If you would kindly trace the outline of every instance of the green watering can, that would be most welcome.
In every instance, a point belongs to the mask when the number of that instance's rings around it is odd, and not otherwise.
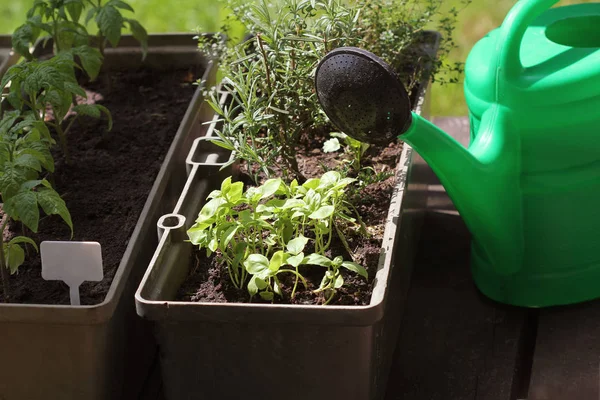
[[[518,306],[539,307],[574,303],[600,297],[600,3],[551,8],[559,0],[520,0],[510,11],[501,27],[491,32],[474,46],[466,62],[465,96],[470,110],[471,142],[467,149],[431,123],[412,112],[406,91],[389,66],[373,54],[357,48],[345,47],[330,51],[318,65],[315,80],[319,101],[332,122],[347,134],[365,142],[385,143],[399,138],[408,143],[421,155],[436,173],[472,234],[471,267],[475,283],[484,294],[497,301]]]

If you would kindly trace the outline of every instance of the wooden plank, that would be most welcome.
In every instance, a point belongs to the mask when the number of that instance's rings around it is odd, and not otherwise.
[[[527,316],[527,311],[496,304],[482,297],[474,287],[468,266],[469,244],[469,235],[466,228],[458,216],[429,213],[426,217],[405,310],[389,382],[386,400],[403,399],[449,400],[455,399],[508,400],[517,396],[521,382],[514,377],[519,371],[522,355],[522,336]]]
[[[527,355],[529,331],[527,311],[494,303],[481,295],[474,286],[469,269],[470,234],[458,214],[449,212],[453,209],[444,191],[439,189],[437,178],[432,174],[428,182],[430,195],[436,198],[428,204],[433,208],[426,215],[401,327],[389,382],[386,400],[410,399],[445,400],[460,399],[509,400],[520,396],[524,385],[523,378],[529,369]],[[435,123],[466,146],[469,139],[468,118],[435,118]]]
[[[566,399],[589,400],[600,400],[600,300],[590,302],[571,306],[544,309],[540,310],[537,336],[529,395],[529,400],[562,400]]]

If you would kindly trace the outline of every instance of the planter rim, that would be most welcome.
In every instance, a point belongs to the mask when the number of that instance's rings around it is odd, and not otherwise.
[[[160,250],[169,244],[172,229],[167,228],[161,238],[148,268],[141,281],[135,294],[136,307],[140,316],[153,320],[174,319],[181,321],[217,320],[223,322],[239,322],[252,316],[265,322],[273,321],[277,323],[304,324],[339,324],[361,326],[373,324],[382,318],[385,303],[387,299],[387,287],[394,256],[391,252],[399,238],[395,233],[399,228],[402,202],[406,186],[406,182],[414,150],[405,142],[396,170],[396,182],[391,198],[390,206],[386,221],[378,267],[369,304],[360,306],[336,305],[302,305],[282,304],[193,302],[162,300],[150,300],[142,293],[154,269],[158,268],[156,263],[160,255]],[[421,82],[414,111],[421,114],[423,108],[427,82]],[[432,36],[431,51],[428,46],[425,51],[431,52],[438,48],[441,35],[433,30],[426,33]],[[190,309],[194,311],[187,313],[181,311]],[[237,310],[236,314],[232,316],[232,310]],[[229,314],[228,318],[222,317]]]
[[[84,321],[89,325],[102,323],[111,318],[117,305],[117,301],[124,289],[131,268],[126,268],[133,256],[133,251],[144,251],[134,248],[136,240],[146,228],[153,229],[153,223],[149,222],[147,215],[156,200],[152,201],[159,189],[161,179],[166,175],[168,166],[174,155],[174,145],[178,138],[182,136],[184,132],[183,126],[180,124],[147,197],[146,201],[130,237],[124,254],[116,270],[107,294],[101,304],[74,306],[69,305],[6,303],[0,303],[0,323],[7,322],[13,322],[39,324],[41,322],[60,324],[80,324]],[[149,52],[162,46],[152,45],[152,41],[158,41],[158,44],[173,38],[181,38],[182,42],[186,38],[192,39],[196,35],[188,33],[149,34]],[[202,96],[201,90],[196,90],[187,109],[182,121],[190,118],[193,112],[192,107]],[[214,73],[215,60],[207,60],[206,69],[203,74],[202,81],[209,81]],[[128,47],[130,42],[138,46],[132,35],[123,35],[122,44]]]

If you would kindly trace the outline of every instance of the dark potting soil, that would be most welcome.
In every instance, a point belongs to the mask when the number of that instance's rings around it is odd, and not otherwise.
[[[123,72],[112,72],[110,91],[107,87],[108,80],[101,76],[94,82],[85,85],[89,101],[104,105],[112,112],[113,130],[107,133],[105,118],[99,120],[83,117],[75,122],[68,136],[68,146],[72,164],[67,166],[60,150],[55,152],[56,172],[49,177],[54,183],[54,187],[67,203],[74,225],[74,241],[96,241],[101,244],[105,278],[100,282],[86,282],[80,287],[82,305],[98,304],[104,300],[159,169],[196,88],[192,83],[194,68],[163,72],[146,69]],[[10,280],[11,302],[34,304],[70,304],[68,287],[60,281],[46,281],[41,278],[41,258],[29,247],[27,261]],[[38,244],[45,240],[70,240],[70,230],[58,216],[50,216],[40,220],[39,233],[31,235]],[[11,226],[11,235],[20,234],[20,225]],[[0,292],[0,302],[5,299]]]
[[[395,171],[402,149],[402,143],[396,142],[385,147],[371,146],[364,157],[364,166],[369,166],[378,172],[389,172],[389,177],[382,181],[368,185],[351,199],[367,228],[368,237],[357,233],[353,235],[346,233],[349,246],[355,256],[354,260],[366,268],[369,278],[366,280],[354,273],[341,269],[345,283],[337,292],[330,304],[341,305],[367,305],[370,301],[373,283],[377,269],[386,219],[396,178]],[[176,299],[180,301],[205,302],[248,302],[265,303],[258,295],[250,299],[246,288],[238,289],[231,283],[226,268],[214,255],[207,259],[205,250],[195,251],[196,259],[188,277],[178,292]],[[342,152],[326,153],[321,150],[327,137],[317,134],[304,136],[297,151],[299,168],[305,177],[318,177],[328,170],[337,167],[345,156]],[[326,299],[326,294],[312,292],[319,287],[325,268],[313,266],[302,266],[299,271],[307,280],[308,286],[305,290],[300,282],[295,296],[291,298],[295,279],[293,274],[281,274],[283,297],[275,296],[274,303],[285,304],[323,304]],[[327,256],[331,259],[340,254],[346,261],[351,259],[338,237],[334,236],[330,250]],[[241,175],[240,179],[245,182],[245,186],[251,184],[250,179]]]

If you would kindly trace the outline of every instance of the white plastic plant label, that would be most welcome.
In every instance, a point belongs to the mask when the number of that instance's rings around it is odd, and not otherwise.
[[[55,241],[45,241],[41,243],[40,249],[42,266],[42,277],[46,280],[62,280],[70,287],[70,293],[71,305],[80,305],[80,299],[79,286],[85,281],[101,281],[103,278],[103,270],[101,249],[101,245],[97,242]]]

